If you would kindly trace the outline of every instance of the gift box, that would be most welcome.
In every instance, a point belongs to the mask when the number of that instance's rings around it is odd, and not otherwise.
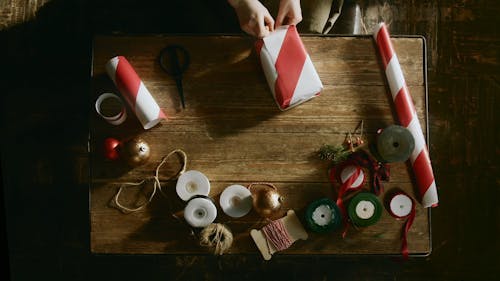
[[[273,96],[278,106],[282,111],[293,107],[319,95],[323,87],[322,83],[316,70],[304,46],[295,26],[292,25],[288,26],[282,26],[278,28],[268,36],[256,42],[256,48],[259,55],[263,71]]]

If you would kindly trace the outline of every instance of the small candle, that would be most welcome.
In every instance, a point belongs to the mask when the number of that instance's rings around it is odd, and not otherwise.
[[[211,224],[215,219],[217,215],[217,210],[215,205],[210,198],[206,197],[196,197],[189,200],[184,210],[184,217],[187,223],[193,227],[200,228],[205,227]]]
[[[210,183],[207,177],[202,173],[198,171],[194,170],[183,172],[177,181],[176,188],[176,193],[182,200],[186,201],[194,196],[198,195],[207,196],[210,191]]]
[[[233,218],[238,218],[248,214],[252,207],[252,197],[251,193],[249,189],[241,185],[231,185],[224,189],[220,197],[219,203],[224,213]]]

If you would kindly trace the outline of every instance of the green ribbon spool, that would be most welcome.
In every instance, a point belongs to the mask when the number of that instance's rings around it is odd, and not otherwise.
[[[403,162],[407,160],[410,156],[414,149],[415,145],[415,141],[410,131],[404,127],[397,125],[391,125],[384,129],[377,137],[376,145],[376,149],[378,157],[381,162],[391,163],[398,162]]]
[[[368,226],[373,225],[378,222],[380,218],[382,213],[383,207],[378,198],[378,197],[371,193],[367,192],[360,192],[351,199],[349,203],[347,212],[349,217],[354,226],[364,227]]]
[[[325,233],[330,232],[338,228],[341,224],[342,220],[342,216],[340,211],[338,207],[335,202],[328,198],[323,198],[318,200],[314,201],[308,205],[305,215],[305,219],[310,230],[317,233]]]

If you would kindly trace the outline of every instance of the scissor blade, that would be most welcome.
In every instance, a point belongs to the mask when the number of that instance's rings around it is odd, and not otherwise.
[[[181,102],[183,109],[185,109],[185,103],[183,89],[182,81],[182,77],[176,77],[175,79],[178,91],[178,92]]]

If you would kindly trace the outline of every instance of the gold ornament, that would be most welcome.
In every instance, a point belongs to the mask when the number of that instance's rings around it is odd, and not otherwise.
[[[281,209],[283,200],[283,197],[280,195],[275,186],[269,183],[251,183],[248,188],[252,192],[253,206],[254,210],[261,216],[266,218],[270,218],[276,216]],[[260,188],[251,188],[258,184]]]
[[[149,160],[150,156],[150,148],[148,144],[143,139],[139,138],[134,138],[123,143],[120,149],[120,155],[129,165],[133,166],[137,166],[141,165],[145,163]]]

